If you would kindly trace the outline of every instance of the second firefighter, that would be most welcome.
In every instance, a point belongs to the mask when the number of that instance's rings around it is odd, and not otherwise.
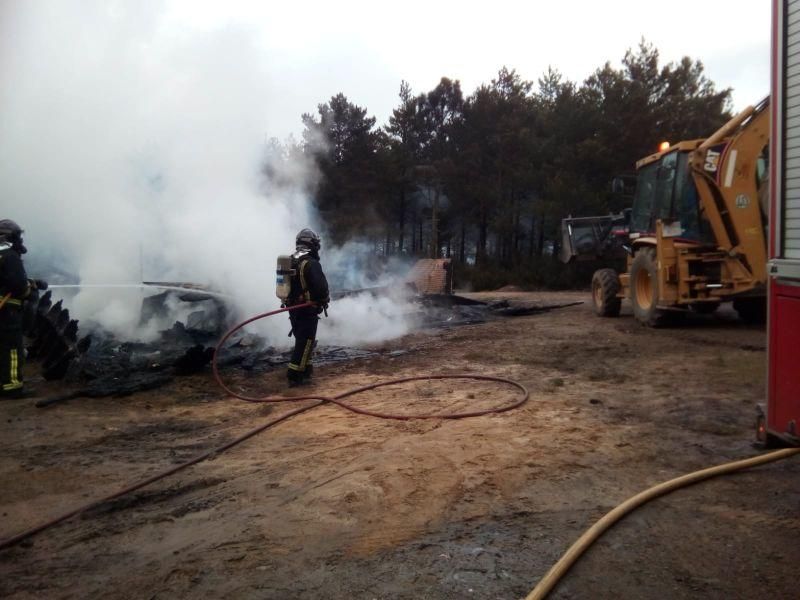
[[[316,342],[316,337],[319,315],[326,309],[329,302],[329,290],[327,281],[319,260],[320,237],[310,229],[303,229],[296,235],[296,251],[292,256],[293,269],[294,273],[291,277],[291,287],[287,306],[293,306],[311,301],[316,305],[290,311],[289,315],[295,342],[294,350],[287,371],[289,387],[310,383],[313,371],[312,355]]]
[[[31,390],[23,385],[23,371],[25,352],[23,341],[24,311],[25,302],[36,295],[38,290],[47,289],[47,284],[40,280],[28,279],[21,256],[27,252],[22,239],[23,230],[17,223],[9,219],[2,219],[0,223],[0,398],[20,398],[32,395]]]

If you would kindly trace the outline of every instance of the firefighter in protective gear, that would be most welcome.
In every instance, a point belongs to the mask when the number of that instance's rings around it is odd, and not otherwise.
[[[23,341],[23,302],[39,289],[46,289],[47,283],[28,279],[20,256],[27,252],[22,239],[23,231],[17,223],[8,219],[0,220],[0,398],[19,397],[27,395],[23,389],[24,346]]]
[[[292,261],[294,273],[291,277],[291,287],[287,307],[311,301],[317,305],[288,311],[295,341],[295,345],[287,371],[287,376],[290,387],[310,383],[313,370],[311,362],[315,344],[319,314],[326,310],[330,299],[327,281],[319,261],[320,237],[310,229],[303,229],[296,236],[296,251],[292,256]]]

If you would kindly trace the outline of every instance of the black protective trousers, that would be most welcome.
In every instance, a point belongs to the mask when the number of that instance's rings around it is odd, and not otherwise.
[[[9,395],[23,387],[24,348],[23,341],[23,317],[21,309],[11,306],[4,306],[0,311],[0,395]]]
[[[295,341],[295,345],[287,371],[287,375],[290,380],[299,381],[311,375],[311,367],[312,355],[314,348],[319,317],[315,315],[290,313],[290,321]]]

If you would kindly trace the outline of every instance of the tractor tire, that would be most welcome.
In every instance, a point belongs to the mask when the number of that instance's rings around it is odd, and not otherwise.
[[[599,316],[604,317],[619,317],[621,306],[621,300],[617,295],[621,288],[617,272],[609,267],[595,272],[592,279],[592,298],[595,313]]]
[[[666,318],[665,312],[657,308],[660,295],[656,254],[656,248],[646,247],[639,250],[636,254],[631,265],[630,276],[630,295],[634,316],[641,324],[651,327],[657,327],[665,324]]]
[[[762,325],[766,323],[767,317],[767,306],[765,298],[739,298],[733,300],[733,306],[742,321],[748,324],[755,324]]]

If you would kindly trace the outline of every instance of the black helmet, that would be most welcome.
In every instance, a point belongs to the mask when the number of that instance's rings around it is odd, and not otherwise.
[[[14,221],[10,219],[4,219],[0,221],[0,235],[6,236],[9,238],[18,236],[22,234],[23,232],[22,228]]]
[[[8,219],[0,220],[0,241],[6,241],[12,244],[13,248],[23,255],[27,251],[23,244],[22,237],[23,230],[15,221]]]
[[[304,228],[296,235],[296,246],[304,246],[316,252],[318,252],[321,246],[321,241],[319,236],[312,230],[308,228]]]

